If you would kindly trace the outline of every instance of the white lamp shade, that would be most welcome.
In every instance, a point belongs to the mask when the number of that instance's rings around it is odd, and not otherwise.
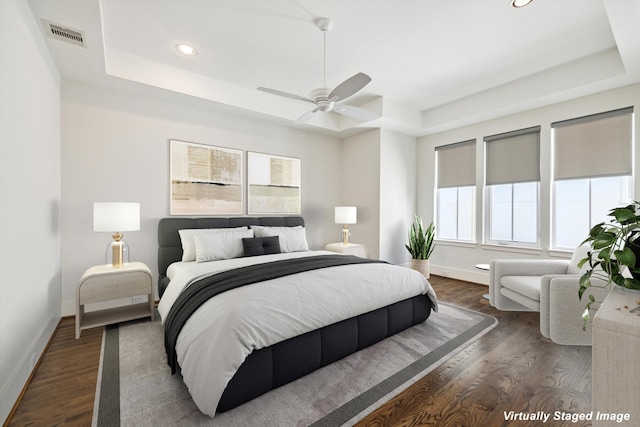
[[[96,202],[94,205],[94,232],[111,232],[134,231],[140,230],[140,203],[114,202]]]
[[[356,224],[357,214],[357,207],[353,206],[343,206],[339,207],[335,207],[335,224]]]

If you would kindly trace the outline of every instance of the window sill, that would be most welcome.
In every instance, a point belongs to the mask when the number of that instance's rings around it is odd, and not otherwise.
[[[573,251],[567,250],[553,249],[549,249],[548,252],[549,256],[554,257],[569,259],[573,256]]]
[[[475,242],[467,241],[445,240],[441,240],[435,239],[435,243],[439,245],[457,247],[471,248],[475,248],[477,247],[477,243]]]
[[[539,255],[542,253],[542,249],[538,247],[527,247],[510,245],[490,244],[485,243],[481,245],[482,249],[497,251],[508,252],[522,253],[532,255]]]

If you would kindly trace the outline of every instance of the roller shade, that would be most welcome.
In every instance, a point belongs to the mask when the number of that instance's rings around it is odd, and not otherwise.
[[[632,175],[632,129],[633,107],[560,122],[552,123],[554,146],[554,180]]]
[[[476,157],[475,153],[476,147],[475,140],[461,142],[444,146],[436,147],[437,177],[437,188],[445,188],[467,186],[471,186],[475,185],[476,179],[476,169],[475,165],[476,161]]]
[[[540,126],[531,128],[485,137],[486,163],[486,185],[529,182],[540,182]]]

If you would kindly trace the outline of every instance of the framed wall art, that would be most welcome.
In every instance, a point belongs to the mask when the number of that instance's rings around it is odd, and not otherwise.
[[[170,140],[170,215],[242,215],[244,211],[243,194],[243,166],[244,162],[242,150],[219,147],[174,140]]]
[[[253,152],[247,152],[248,185],[248,215],[263,214],[301,214],[301,163],[300,159]]]

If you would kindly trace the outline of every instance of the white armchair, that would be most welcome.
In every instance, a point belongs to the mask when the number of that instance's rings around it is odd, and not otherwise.
[[[542,335],[559,344],[572,345],[591,345],[591,325],[587,324],[587,330],[583,331],[583,322],[581,317],[589,294],[593,294],[601,302],[607,294],[602,288],[589,288],[583,296],[582,301],[578,301],[579,287],[579,280],[582,273],[577,265],[580,260],[586,257],[589,246],[578,247],[570,260],[497,259],[490,262],[490,304],[500,310],[509,311],[540,311],[540,328]]]
[[[500,310],[507,311],[540,311],[540,302],[541,280],[543,276],[548,274],[561,275],[566,275],[568,271],[569,260],[497,259],[490,262],[490,304]]]

